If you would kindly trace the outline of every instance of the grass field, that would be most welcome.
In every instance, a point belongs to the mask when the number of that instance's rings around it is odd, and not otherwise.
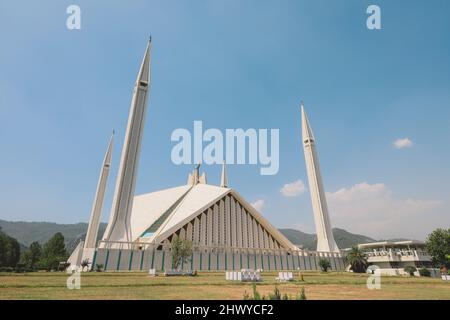
[[[174,299],[242,299],[245,291],[250,294],[252,290],[251,284],[225,281],[224,272],[201,272],[197,277],[150,277],[145,273],[134,272],[126,273],[82,273],[81,280],[81,290],[70,290],[66,288],[67,273],[28,273],[24,274],[0,273],[0,299]],[[380,290],[369,290],[366,286],[367,275],[332,272],[328,273],[312,272],[303,272],[304,281],[297,280],[287,283],[279,283],[275,282],[276,272],[262,272],[263,282],[257,284],[257,290],[262,295],[267,295],[274,290],[276,284],[282,293],[294,296],[304,287],[307,298],[311,300],[320,299],[450,299],[450,283],[434,278],[382,277]]]

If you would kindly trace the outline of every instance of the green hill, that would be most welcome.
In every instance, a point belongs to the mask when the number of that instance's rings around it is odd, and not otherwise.
[[[3,232],[16,239],[23,245],[27,247],[33,242],[37,241],[42,244],[48,241],[55,233],[60,232],[62,233],[65,239],[66,246],[69,253],[73,250],[78,242],[84,238],[87,231],[87,223],[67,224],[61,224],[46,222],[15,222],[0,220],[0,226]],[[99,229],[99,233],[101,236],[106,228],[106,223],[101,223]]]
[[[373,242],[378,241],[371,238],[363,235],[355,234],[349,232],[343,229],[333,228],[332,232],[338,247],[342,249],[350,247],[354,245],[364,243]],[[292,229],[279,229],[280,232],[294,244],[302,246],[307,249],[315,250],[317,243],[317,238],[315,234],[310,234],[302,232],[298,230]]]
[[[300,246],[302,246],[307,249],[316,247],[315,246],[316,240],[316,235],[314,234],[305,233],[301,231],[294,229],[290,229],[286,228],[288,229],[279,229],[280,232],[290,241],[294,244]]]

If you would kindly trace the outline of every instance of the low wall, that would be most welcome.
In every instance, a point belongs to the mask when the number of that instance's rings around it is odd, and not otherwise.
[[[196,270],[203,271],[226,270],[256,269],[271,270],[320,270],[319,261],[322,257],[330,260],[331,266],[331,270],[338,271],[343,271],[345,267],[343,259],[340,255],[334,253],[300,252],[295,251],[271,252],[235,252],[231,251],[217,252],[207,250],[203,251],[198,250],[194,252],[189,262],[182,265],[182,270]],[[172,256],[170,250],[161,250],[149,249],[143,250],[100,248],[96,251],[92,265],[102,264],[105,271],[133,271],[154,269],[159,270],[168,270],[172,269]]]

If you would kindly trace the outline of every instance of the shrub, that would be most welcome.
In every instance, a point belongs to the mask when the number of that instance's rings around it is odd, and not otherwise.
[[[253,283],[253,288],[252,286],[253,292],[253,300],[261,300],[261,297],[259,293],[256,289],[256,285],[257,284]]]
[[[243,298],[245,300],[264,300],[265,298],[265,296],[261,297],[261,296],[257,290],[256,288],[256,284],[254,283],[253,282],[252,287],[253,297],[251,297],[245,290]]]
[[[87,268],[88,269],[90,264],[89,259],[86,259],[82,261],[80,265],[81,265],[83,271],[84,270]]]
[[[417,270],[417,268],[413,266],[406,266],[404,269],[405,272],[409,273],[410,276],[414,276],[414,272],[418,271]]]
[[[431,273],[427,268],[423,267],[420,270],[419,268],[419,272],[420,276],[427,277],[431,277]]]
[[[302,287],[302,288],[299,295],[296,296],[296,299],[299,300],[307,300],[304,287]]]
[[[21,263],[17,263],[15,269],[13,270],[17,273],[21,273],[25,272],[25,264]]]
[[[14,268],[10,267],[0,267],[0,272],[13,272],[14,270]]]
[[[95,271],[97,272],[101,272],[103,269],[103,264],[96,264],[96,268]]]
[[[327,272],[330,267],[331,269],[331,264],[329,260],[325,258],[321,258],[319,261],[319,265],[320,267],[323,272]]]
[[[273,294],[269,294],[269,300],[281,300],[281,294],[277,286],[275,286],[274,291],[274,293]]]
[[[277,286],[275,286],[273,294],[269,294],[268,296],[263,295],[262,297],[256,289],[256,285],[257,284],[253,283],[252,288],[253,293],[253,297],[248,294],[247,291],[244,291],[243,300],[291,300],[292,296],[286,294],[282,295]],[[295,296],[296,301],[297,300],[306,300],[306,297],[304,288],[302,288],[299,294]]]

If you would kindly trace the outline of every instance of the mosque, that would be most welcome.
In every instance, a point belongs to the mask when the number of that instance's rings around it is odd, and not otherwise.
[[[235,189],[229,186],[225,164],[223,164],[220,185],[208,184],[205,173],[200,173],[200,164],[189,175],[185,185],[135,196],[135,186],[150,88],[150,65],[151,43],[150,39],[139,71],[133,92],[128,121],[115,188],[109,221],[103,237],[97,240],[106,187],[111,161],[113,136],[109,143],[101,169],[85,241],[80,242],[68,260],[71,266],[77,266],[88,259],[91,268],[100,263],[106,271],[145,270],[172,270],[171,243],[175,236],[190,240],[193,246],[193,253],[189,263],[181,265],[184,270],[238,270],[243,269],[286,270],[319,270],[319,258],[324,257],[330,260],[332,270],[344,270],[343,257],[333,238],[314,137],[302,104],[301,112],[302,122],[302,138],[308,175],[309,186],[318,240],[317,251],[308,251],[294,245],[282,234]]]

